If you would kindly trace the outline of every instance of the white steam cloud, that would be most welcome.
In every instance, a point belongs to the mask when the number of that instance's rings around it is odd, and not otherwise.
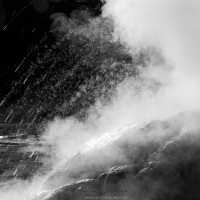
[[[156,62],[152,61],[145,69],[138,66],[140,73],[140,77],[136,78],[128,78],[118,85],[117,90],[117,95],[113,97],[112,104],[106,106],[102,106],[100,101],[96,103],[95,108],[98,114],[91,111],[87,122],[78,122],[73,119],[66,119],[64,120],[56,119],[47,126],[45,133],[43,137],[47,142],[54,145],[54,158],[56,163],[70,157],[79,150],[84,143],[93,138],[120,127],[131,122],[138,123],[158,119],[165,119],[180,112],[188,110],[200,110],[200,55],[200,2],[196,0],[119,0],[106,0],[103,10],[103,17],[112,19],[114,26],[114,37],[125,43],[127,47],[133,55],[143,49],[153,48],[157,50],[160,56],[164,57],[164,62]],[[115,154],[109,153],[112,157]]]
[[[153,117],[161,117],[179,112],[184,110],[199,109],[200,93],[200,59],[199,55],[200,49],[200,24],[199,22],[200,16],[199,12],[200,8],[200,2],[196,1],[182,0],[175,1],[169,0],[154,0],[150,1],[146,0],[127,0],[123,1],[117,0],[107,0],[103,13],[104,17],[109,17],[114,21],[115,27],[115,33],[121,41],[125,42],[130,49],[134,52],[152,46],[159,50],[165,59],[169,68],[173,69],[168,72],[163,70],[163,65],[157,66],[148,66],[148,68],[145,72],[148,77],[154,75],[153,79],[159,81],[163,86],[156,95],[149,95],[149,90],[145,90],[142,97],[138,102],[132,102],[135,111],[135,106],[138,116],[141,112],[137,108],[145,109],[142,115],[145,116],[146,111],[150,112]],[[126,99],[130,102],[130,97]],[[158,116],[156,116],[156,112],[158,112]],[[131,92],[129,87],[129,93]]]
[[[57,119],[49,125],[45,135],[47,141],[63,140],[55,149],[56,157],[60,159],[63,157],[69,157],[77,151],[88,140],[92,138],[116,129],[129,123],[140,123],[152,120],[162,120],[183,111],[200,109],[200,78],[199,80],[200,71],[199,67],[200,59],[198,55],[200,51],[200,28],[199,17],[200,3],[196,1],[180,0],[175,2],[171,0],[154,0],[150,1],[146,0],[107,0],[103,10],[103,17],[112,19],[114,26],[114,37],[126,45],[134,57],[135,53],[139,52],[144,49],[151,55],[152,59],[146,68],[137,66],[140,73],[139,77],[125,79],[117,88],[117,93],[108,106],[103,106],[99,100],[95,106],[95,113],[91,110],[87,123],[80,123],[70,119],[62,120]],[[156,49],[157,54],[150,52],[151,48]],[[164,57],[162,62],[156,62],[160,57]],[[113,159],[114,153],[109,152]]]

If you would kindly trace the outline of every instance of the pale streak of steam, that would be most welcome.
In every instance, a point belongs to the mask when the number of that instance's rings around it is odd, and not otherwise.
[[[81,148],[83,144],[93,137],[98,134],[98,130],[92,124],[88,123],[89,124],[78,122],[77,120],[73,119],[65,119],[63,120],[59,119],[55,119],[55,120],[49,123],[46,128],[45,132],[44,132],[42,137],[44,141],[53,146],[56,151],[52,151],[54,152],[53,159],[53,164],[64,159],[64,160],[70,157],[77,152]]]
[[[131,48],[133,52],[140,50],[143,48],[147,48],[151,45],[160,50],[171,70],[163,75],[159,81],[162,82],[168,79],[155,96],[152,96],[148,94],[150,90],[144,90],[142,101],[146,98],[147,106],[147,110],[151,112],[154,119],[155,110],[162,110],[158,116],[162,117],[166,112],[170,115],[181,111],[193,109],[199,109],[200,93],[200,83],[199,79],[200,71],[200,61],[199,57],[200,47],[199,43],[200,39],[200,30],[199,15],[200,3],[197,1],[181,0],[177,1],[167,0],[155,0],[151,1],[145,0],[127,0],[123,1],[117,0],[108,0],[104,8],[104,17],[110,17],[114,22],[116,35]],[[162,74],[163,65],[156,68],[153,66],[148,73],[150,76],[155,73]],[[126,89],[129,93],[133,88]],[[139,103],[139,107],[143,107],[144,105]],[[142,115],[146,115],[144,111]],[[133,105],[135,103],[133,99]]]
[[[198,56],[200,45],[199,46],[200,36],[199,32],[200,28],[199,17],[200,3],[196,1],[182,0],[175,1],[169,0],[154,0],[150,1],[146,0],[107,0],[103,10],[104,17],[110,17],[114,23],[115,29],[115,34],[121,41],[126,43],[131,52],[136,52],[142,49],[146,49],[152,46],[160,51],[165,60],[163,63],[156,64],[152,62],[146,69],[141,69],[139,78],[130,78],[126,80],[118,86],[118,91],[116,96],[113,100],[112,104],[105,107],[101,105],[101,101],[96,103],[97,110],[100,114],[100,117],[95,117],[95,114],[91,114],[89,118],[93,123],[100,134],[130,122],[141,122],[158,119],[164,119],[179,112],[192,109],[199,109],[200,92],[199,71],[199,67],[200,61]],[[80,146],[80,143],[76,144],[76,140],[74,140],[72,149]],[[161,130],[155,134],[158,138],[160,134],[166,134]],[[65,147],[57,149],[59,153],[65,151]],[[64,128],[64,131],[60,138],[67,136],[64,132],[69,130]],[[77,136],[81,136],[82,130],[78,129]],[[52,127],[59,125],[58,121],[52,124]],[[114,152],[109,152],[108,155],[115,156]],[[49,129],[48,134],[56,135]],[[95,146],[95,142],[93,139],[91,146]],[[56,134],[59,138],[59,129]],[[89,129],[82,135],[86,134]],[[105,161],[102,158],[102,163]],[[95,134],[95,131],[91,131]]]
[[[199,108],[198,103],[200,99],[199,81],[197,76],[198,72],[198,68],[195,64],[198,60],[197,54],[191,54],[198,49],[198,42],[194,39],[198,37],[195,31],[196,23],[188,24],[194,20],[197,14],[199,4],[192,1],[180,1],[176,2],[163,0],[160,1],[156,0],[152,1],[142,0],[108,0],[104,8],[104,17],[110,17],[114,21],[115,31],[121,41],[125,42],[132,52],[139,51],[143,48],[149,48],[150,45],[159,50],[166,61],[155,65],[153,62],[144,69],[140,69],[140,77],[126,80],[118,86],[118,92],[111,105],[105,107],[101,106],[101,102],[96,103],[97,110],[101,115],[95,118],[95,114],[90,115],[89,120],[97,128],[90,132],[90,127],[85,131],[79,126],[78,131],[74,130],[78,140],[70,140],[66,143],[60,144],[56,150],[58,155],[64,156],[73,151],[73,154],[84,142],[86,137],[88,140],[94,134],[106,132],[131,122],[141,122],[158,119],[165,119],[172,115],[182,111]],[[50,127],[48,134],[54,137],[60,137],[62,141],[66,141],[69,133],[74,135],[74,131],[68,129],[67,121],[56,120]],[[187,25],[193,29],[190,31],[184,31]],[[78,29],[76,30],[85,32],[85,29]],[[74,24],[67,22],[67,26]],[[58,127],[55,132],[54,127]]]
[[[115,27],[115,34],[119,37],[121,41],[125,42],[132,52],[139,51],[143,48],[147,48],[153,46],[160,51],[166,62],[158,64],[151,63],[144,71],[142,68],[139,79],[134,78],[126,80],[118,86],[118,92],[115,98],[113,98],[113,104],[105,107],[101,106],[101,102],[97,102],[96,107],[101,116],[97,117],[91,113],[87,123],[80,123],[75,120],[71,119],[64,120],[56,119],[47,126],[46,131],[43,136],[46,141],[55,145],[54,155],[57,160],[61,160],[71,156],[80,149],[84,143],[94,137],[121,126],[130,122],[142,122],[157,119],[164,119],[178,112],[191,109],[199,109],[200,93],[199,68],[200,60],[198,55],[200,51],[200,27],[199,18],[200,2],[193,0],[179,0],[175,1],[169,0],[107,0],[103,10],[104,17],[110,17],[114,23]],[[65,18],[60,15],[61,22],[66,23]],[[108,153],[113,157],[112,151]]]

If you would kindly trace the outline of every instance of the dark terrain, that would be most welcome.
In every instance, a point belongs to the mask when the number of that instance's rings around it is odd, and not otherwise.
[[[50,197],[43,199],[53,200],[76,199],[76,200],[101,198],[108,199],[134,199],[138,200],[147,199],[155,200],[164,199],[168,200],[175,199],[180,200],[199,199],[200,194],[199,181],[199,150],[200,152],[199,143],[200,139],[199,132],[199,125],[198,123],[200,115],[194,112],[182,113],[164,121],[153,121],[137,128],[129,125],[124,131],[116,131],[116,135],[111,135],[110,140],[104,141],[103,148],[99,140],[99,147],[94,145],[85,155],[84,150],[76,154],[69,160],[46,181],[44,188],[54,191],[56,187],[60,186],[58,190],[50,195]],[[117,160],[115,157],[115,152],[119,147],[120,153]],[[160,133],[160,137],[155,138],[155,133]],[[110,158],[108,151],[114,154]],[[82,176],[82,182],[78,179]]]
[[[112,104],[112,99],[116,94],[117,85],[129,78],[139,79],[139,72],[137,67],[145,68],[154,60],[155,65],[165,61],[154,48],[145,49],[132,56],[122,43],[112,40],[113,27],[110,21],[101,17],[102,2],[97,0],[44,1],[45,5],[41,7],[38,1],[21,0],[19,4],[11,0],[1,0],[0,9],[6,11],[0,23],[0,47],[1,51],[0,96],[0,182],[2,186],[10,180],[30,180],[34,176],[44,175],[52,169],[45,164],[43,159],[51,154],[51,146],[41,141],[40,137],[47,123],[55,118],[64,119],[73,117],[82,122],[86,121],[91,110],[95,111],[94,105],[99,100],[104,106]],[[108,140],[104,141],[105,145],[101,148],[97,145],[86,154],[80,152],[76,154],[58,170],[52,173],[43,188],[51,190],[49,200],[76,199],[82,200],[91,197],[106,198],[110,197],[118,199],[143,200],[147,199],[158,200],[162,199],[171,200],[198,200],[200,195],[199,162],[200,149],[199,144],[200,139],[199,132],[199,114],[191,112],[187,114],[183,113],[165,121],[156,121],[150,122],[135,130],[131,125],[126,131],[118,132]],[[106,157],[105,152],[114,152],[116,147],[120,149],[121,154],[117,160],[113,157]],[[144,142],[138,143],[134,142],[133,133]],[[155,90],[160,85],[156,82],[151,84]],[[160,131],[161,138],[151,136]],[[160,58],[155,61],[151,55],[155,55]],[[38,149],[47,149],[48,155]]]

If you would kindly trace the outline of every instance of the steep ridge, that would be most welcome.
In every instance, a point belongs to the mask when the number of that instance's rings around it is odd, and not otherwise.
[[[199,195],[199,180],[198,176],[199,172],[199,151],[200,153],[199,142],[200,136],[199,131],[199,127],[197,123],[200,118],[199,113],[183,113],[165,121],[155,121],[139,126],[130,125],[123,129],[107,135],[97,140],[93,145],[89,144],[84,147],[82,151],[73,156],[64,166],[52,175],[46,183],[46,188],[53,190],[57,186],[62,186],[57,190],[47,198],[48,200],[77,199],[119,199],[198,199]],[[74,179],[75,183],[69,183]],[[117,157],[113,154],[117,152]]]

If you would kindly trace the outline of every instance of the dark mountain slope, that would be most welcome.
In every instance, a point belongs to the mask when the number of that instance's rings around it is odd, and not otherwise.
[[[82,173],[90,179],[87,179],[70,184],[62,187],[54,193],[48,198],[44,198],[49,200],[76,199],[81,200],[87,198],[114,198],[135,200],[146,199],[158,200],[159,199],[182,199],[186,200],[195,199],[199,199],[200,192],[199,187],[200,180],[199,175],[200,158],[199,156],[200,148],[199,144],[200,138],[199,125],[195,123],[200,120],[199,115],[189,113],[189,115],[182,114],[164,122],[152,122],[136,130],[130,127],[125,131],[116,133],[120,135],[118,138],[113,137],[108,141],[102,141],[107,143],[100,148],[94,152],[94,147],[96,150],[96,145],[90,149],[84,155],[84,149],[77,155],[79,162],[77,162],[73,159],[59,172],[55,173],[54,178],[47,181],[51,180],[54,185],[51,189],[55,188],[62,176],[62,183],[67,183],[73,175],[73,170],[77,172],[80,179]],[[120,147],[121,151],[114,163],[113,161],[116,150],[116,146]],[[96,178],[91,179],[95,175],[90,173],[89,165],[92,166],[92,171],[96,173]],[[100,165],[104,166],[104,171],[107,167],[107,172],[101,173],[98,171],[103,169]],[[160,132],[160,138],[153,135],[159,130]],[[126,147],[129,146],[130,150],[123,151],[122,146]],[[125,160],[119,160],[122,155],[127,156]],[[111,165],[109,170],[108,162]],[[72,168],[68,164],[72,163]],[[110,158],[109,153],[113,154]],[[82,171],[78,169],[82,167]],[[106,159],[105,155],[109,156]],[[73,166],[76,162],[76,167]],[[59,173],[63,174],[60,177]],[[100,139],[98,142],[102,142]]]

